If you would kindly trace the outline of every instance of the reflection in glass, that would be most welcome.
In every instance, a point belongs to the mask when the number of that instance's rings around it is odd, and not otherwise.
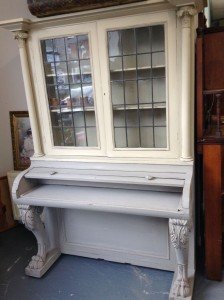
[[[62,119],[61,117],[62,121],[62,126],[65,127],[72,127],[73,125],[73,118],[72,113],[65,113],[67,114],[62,114]]]
[[[76,36],[66,37],[66,43],[65,41],[66,45],[67,57],[68,60],[77,60],[78,58],[78,53],[77,38]]]
[[[60,114],[56,113],[55,114],[54,107],[51,112],[51,118],[52,126],[61,126],[61,119]]]
[[[76,83],[74,84],[80,83],[81,79],[80,77],[80,73],[79,62],[77,61],[70,61],[72,62],[68,62],[68,67],[69,83],[71,84]]]
[[[58,105],[59,102],[58,97],[58,91],[57,86],[48,85],[47,88],[47,93],[49,98],[49,102],[50,106],[54,106],[54,107]]]
[[[83,106],[82,99],[82,88],[81,84],[78,84],[74,85],[70,85],[71,99],[72,99],[73,107],[78,107]]]
[[[88,36],[86,35],[81,35],[83,36],[78,36],[78,43],[79,55],[79,59],[88,59],[90,57],[89,52],[89,43]]]
[[[73,36],[51,39],[41,41],[41,45],[44,64],[46,82],[52,126],[53,137],[55,146],[97,147],[97,138],[95,114],[94,103],[94,97],[92,81],[89,44],[88,35]]]
[[[78,111],[74,113],[74,124],[75,128],[81,127],[85,127],[85,116],[83,111]]]
[[[65,85],[61,85],[59,86],[58,87],[58,94],[60,106],[65,107],[65,106],[69,106],[70,102],[70,93],[69,86]]]
[[[57,53],[57,57],[56,61],[64,61],[66,60],[66,56],[65,45],[64,38],[57,38],[53,40],[54,48],[54,53]]]
[[[76,131],[75,135],[76,139],[76,145],[80,147],[81,146],[87,146],[86,141],[86,132],[85,127],[81,128],[77,128]]]
[[[90,60],[82,60],[80,63],[81,68],[82,82],[85,83],[91,83],[91,73]]]
[[[71,128],[64,128],[64,140],[65,146],[71,146],[75,144],[74,130],[72,126]]]
[[[46,83],[49,84],[57,84],[56,77],[56,71],[55,64],[53,63],[47,63],[45,66],[46,79]]]
[[[92,86],[91,84],[83,84],[82,86],[83,94],[83,98],[84,100],[83,105],[89,107],[89,106],[93,107],[94,105],[93,91]]]
[[[52,128],[53,132],[53,136],[54,144],[56,146],[62,146],[64,145],[62,132],[61,128],[54,127]]]
[[[121,55],[121,31],[111,31],[109,32],[108,33],[108,39],[109,51],[109,55],[110,57],[117,56]]]
[[[63,63],[56,63],[55,68],[57,77],[56,75],[56,78],[57,84],[68,84],[68,78],[67,69],[67,65],[64,61]]]

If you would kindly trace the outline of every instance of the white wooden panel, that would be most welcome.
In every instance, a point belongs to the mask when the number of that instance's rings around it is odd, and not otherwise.
[[[60,212],[59,216],[61,249],[63,253],[71,254],[88,257],[105,259],[118,262],[127,263],[170,270],[174,270],[174,261],[173,254],[170,250],[168,230],[168,220],[165,219],[137,216],[99,212],[94,212],[70,210],[65,209]]]
[[[167,218],[174,217],[183,217],[188,218],[189,211],[181,210],[181,201],[182,193],[177,193],[133,190],[100,188],[84,187],[73,186],[53,185],[40,185],[20,196],[15,202],[19,204],[26,204],[53,207],[69,208],[91,210],[96,210],[141,215],[163,217]]]

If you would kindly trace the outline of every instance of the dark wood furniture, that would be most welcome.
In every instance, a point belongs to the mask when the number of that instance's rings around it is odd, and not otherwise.
[[[136,2],[141,2],[145,0],[78,0],[80,1],[72,0],[41,0],[35,1],[37,0],[27,0],[28,7],[31,13],[36,16],[41,18],[42,17],[43,17],[62,14],[82,11],[86,10],[103,8],[111,6],[121,5],[128,4]]]
[[[205,248],[205,269],[207,278],[214,280],[222,280],[223,233],[222,226],[223,221],[222,206],[222,202],[224,179],[223,175],[224,170],[223,166],[224,160],[224,54],[224,28],[220,27],[216,28],[205,28],[199,27],[196,45],[196,83],[197,87],[196,92],[196,143],[197,171],[198,176],[196,184],[197,188],[197,211],[200,218],[204,217],[204,221],[198,221],[199,234]],[[204,237],[203,234],[203,224],[204,226]]]
[[[7,230],[17,225],[17,222],[14,220],[12,211],[12,207],[9,190],[8,181],[6,176],[2,176],[4,177],[0,177],[0,232]]]

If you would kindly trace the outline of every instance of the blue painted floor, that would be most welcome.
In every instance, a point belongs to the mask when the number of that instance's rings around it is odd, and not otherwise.
[[[37,279],[29,277],[24,274],[24,268],[28,263],[32,255],[36,254],[36,244],[33,235],[22,226],[20,226],[0,234],[0,300],[63,300],[67,299],[86,300],[167,300],[173,276],[173,272],[162,271],[153,269],[138,267],[126,264],[121,264],[67,255],[62,255],[59,259],[43,278]],[[198,276],[196,280],[196,286],[194,296],[194,300],[224,300],[224,283],[211,282]]]

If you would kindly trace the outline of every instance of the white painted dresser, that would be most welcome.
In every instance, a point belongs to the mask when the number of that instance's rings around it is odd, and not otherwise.
[[[194,277],[194,200],[192,188],[193,176],[193,124],[194,74],[194,16],[204,7],[203,1],[148,0],[138,3],[35,20],[19,19],[1,22],[0,26],[13,32],[18,42],[25,88],[33,136],[35,152],[30,169],[19,174],[13,184],[13,199],[19,206],[23,223],[34,233],[38,242],[38,252],[26,268],[26,274],[40,278],[61,254],[65,253],[175,271],[174,279],[170,293],[170,299],[191,299]]]

